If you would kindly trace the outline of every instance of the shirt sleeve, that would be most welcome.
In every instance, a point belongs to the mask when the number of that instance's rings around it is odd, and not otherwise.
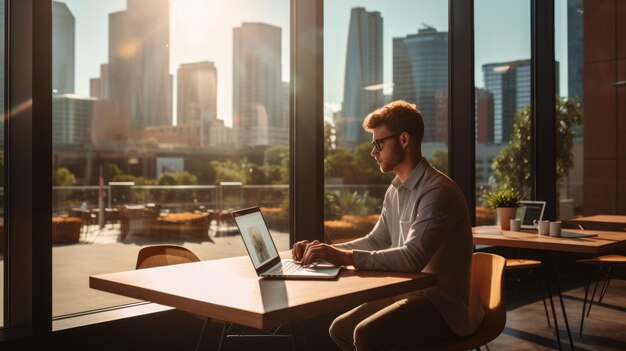
[[[419,272],[426,266],[452,232],[454,227],[460,218],[459,206],[455,205],[456,197],[453,189],[443,186],[438,186],[428,191],[419,200],[418,209],[414,221],[405,224],[405,240],[403,245],[394,248],[376,249],[371,250],[356,248],[352,250],[356,268],[366,270],[381,270],[405,272]]]
[[[350,250],[363,250],[368,251],[385,249],[391,246],[391,240],[387,222],[388,221],[386,207],[384,205],[379,218],[372,231],[363,237],[344,243],[332,245],[336,248]]]

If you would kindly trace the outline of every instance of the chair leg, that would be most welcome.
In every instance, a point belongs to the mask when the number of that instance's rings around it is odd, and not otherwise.
[[[544,292],[543,288],[540,286],[541,295],[545,313],[547,322],[549,328],[552,328],[551,324],[548,310]]]
[[[590,266],[589,270],[587,282],[585,286],[585,295],[584,297],[582,311],[579,335],[582,336],[584,322],[586,306],[588,295],[589,289],[593,276],[593,270]]]
[[[608,269],[606,278],[605,283],[604,285],[598,301],[598,304],[602,303],[602,301],[605,295],[611,280],[612,268],[612,266],[609,266]]]
[[[600,266],[599,268],[598,275],[594,289],[591,299],[589,301],[589,306],[586,314],[588,318],[589,317],[590,311],[593,304],[593,303],[597,289],[602,276],[602,273],[604,269],[604,267]]]
[[[206,318],[204,321],[199,337],[197,341],[195,351],[200,350],[201,344],[202,346],[203,337],[210,324],[210,318]]]

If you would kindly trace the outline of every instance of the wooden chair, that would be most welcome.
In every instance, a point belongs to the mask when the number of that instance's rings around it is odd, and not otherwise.
[[[165,245],[157,245],[142,247],[138,253],[136,269],[140,269],[163,266],[184,263],[199,262],[200,260],[193,252],[186,248],[181,246],[163,244]]]
[[[485,311],[484,317],[477,331],[471,336],[449,340],[433,345],[427,345],[424,349],[432,350],[459,351],[473,349],[480,350],[480,346],[484,345],[493,340],[501,333],[504,328],[506,321],[506,307],[504,299],[504,276],[506,260],[502,256],[486,253],[477,252],[473,254],[472,272],[471,279],[471,295],[479,297]]]
[[[136,269],[140,269],[195,262],[199,262],[200,260],[197,255],[190,250],[182,246],[165,244],[158,245],[142,247],[138,253],[136,265]],[[210,321],[205,317],[200,315],[193,315],[199,319],[204,320],[204,324],[197,343],[196,350],[200,346],[204,334]],[[223,339],[227,324],[225,322],[215,320],[213,321],[219,324],[224,324],[222,335],[220,342],[219,349],[221,349],[222,339]]]

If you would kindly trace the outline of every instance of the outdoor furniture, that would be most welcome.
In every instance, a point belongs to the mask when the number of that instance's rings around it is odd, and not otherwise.
[[[154,240],[159,240],[168,238],[183,239],[212,240],[208,237],[209,222],[209,215],[206,213],[195,213],[191,212],[160,214],[157,206],[150,207],[144,206],[134,206],[127,205],[119,207],[119,214],[121,226],[121,240],[125,240],[130,235],[137,235],[147,237]]]
[[[80,238],[81,230],[83,223],[80,218],[71,216],[69,217],[52,217],[52,243],[55,244],[74,243],[78,243]]]

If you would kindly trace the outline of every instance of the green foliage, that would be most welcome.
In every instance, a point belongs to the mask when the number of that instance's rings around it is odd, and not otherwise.
[[[487,206],[491,208],[508,207],[519,207],[522,196],[519,192],[513,189],[508,188],[490,192],[485,195],[485,199]]]
[[[181,172],[165,172],[157,179],[158,185],[194,185],[198,184],[198,179],[196,176],[189,173],[185,171]]]
[[[340,217],[343,215],[367,215],[380,212],[380,207],[383,203],[378,199],[369,195],[370,194],[366,191],[360,194],[356,191],[352,192],[346,189],[343,189],[339,191],[325,191],[325,201],[326,219],[335,219]]]
[[[439,150],[439,149],[433,151],[432,158],[430,161],[431,165],[443,173],[448,174],[448,154],[447,150]]]
[[[53,186],[70,186],[76,184],[76,177],[68,169],[64,167],[60,167],[53,172],[53,178],[52,180]]]
[[[531,107],[526,107],[521,111],[516,113],[510,141],[493,160],[492,167],[497,181],[500,187],[519,189],[523,197],[530,198],[531,192],[531,158],[532,154],[531,135]],[[583,118],[583,111],[579,102],[574,99],[558,98],[555,105],[556,119],[556,160],[557,192],[573,165],[573,155],[572,151],[575,126],[581,125]]]

